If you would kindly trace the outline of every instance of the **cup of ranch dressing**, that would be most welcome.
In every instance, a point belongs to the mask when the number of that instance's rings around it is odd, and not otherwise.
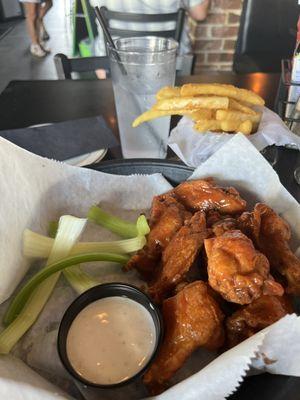
[[[114,388],[130,383],[144,373],[157,353],[163,332],[162,319],[158,309],[146,295],[134,286],[120,283],[111,283],[96,286],[85,292],[72,303],[65,313],[61,322],[58,334],[58,353],[63,364],[70,374],[85,385],[103,388]]]

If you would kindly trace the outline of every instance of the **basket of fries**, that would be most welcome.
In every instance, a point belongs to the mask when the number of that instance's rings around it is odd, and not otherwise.
[[[243,133],[255,146],[259,151],[271,144],[281,145],[294,144],[300,149],[300,139],[289,130],[279,116],[264,106],[264,99],[252,91],[236,87],[232,85],[215,83],[209,84],[197,84],[189,83],[179,87],[163,87],[156,93],[156,102],[151,108],[139,116],[133,121],[132,126],[136,127],[143,123],[152,121],[153,119],[175,115],[184,116],[172,131],[169,140],[169,145],[186,164],[196,167],[210,156],[231,138],[232,134]]]
[[[255,93],[245,89],[241,89],[232,85],[218,84],[186,84],[181,87],[164,87],[156,94],[157,102],[152,108],[141,115],[133,122],[133,128],[144,122],[163,116],[178,115],[189,116],[194,122],[194,127],[196,131],[201,132],[211,131],[224,132],[240,132],[249,135],[257,130],[261,117],[262,113],[250,107],[254,105],[263,106],[265,101]]]

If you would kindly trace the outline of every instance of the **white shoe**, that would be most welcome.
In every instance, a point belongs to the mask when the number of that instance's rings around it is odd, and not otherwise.
[[[31,54],[37,57],[42,58],[46,56],[47,54],[45,50],[38,44],[31,44],[30,49]]]
[[[47,44],[45,41],[40,41],[40,47],[47,53],[51,53],[51,49]]]

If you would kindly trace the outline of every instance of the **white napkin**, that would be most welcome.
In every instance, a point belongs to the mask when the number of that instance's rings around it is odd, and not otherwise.
[[[187,117],[183,117],[175,128],[171,132],[168,142],[168,144],[183,162],[189,166],[196,167],[206,160],[226,143],[236,135],[223,133],[214,133],[210,132],[200,133],[193,129],[194,122]],[[291,132],[277,114],[265,107],[264,106],[262,118],[257,133],[246,136],[255,147],[260,151],[269,145],[275,144],[279,146],[292,145],[300,149],[300,137]]]

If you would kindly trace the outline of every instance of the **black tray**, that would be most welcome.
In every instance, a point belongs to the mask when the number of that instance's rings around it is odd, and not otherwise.
[[[185,165],[179,161],[172,161],[157,159],[140,159],[125,159],[108,161],[104,161],[97,164],[90,165],[88,168],[95,169],[107,173],[120,175],[145,174],[162,173],[165,178],[173,185],[177,185],[188,178],[193,173],[194,169]]]
[[[274,375],[265,373],[260,375],[246,378],[236,393],[228,398],[231,400],[252,400],[256,399],[273,400],[295,400],[300,399],[300,378],[288,376]],[[123,160],[108,161],[93,165],[91,168],[107,173],[123,175],[138,174],[143,174],[162,173],[165,177],[172,185],[176,185],[185,180],[192,174],[193,169],[179,162],[175,161],[148,159],[127,159]]]

